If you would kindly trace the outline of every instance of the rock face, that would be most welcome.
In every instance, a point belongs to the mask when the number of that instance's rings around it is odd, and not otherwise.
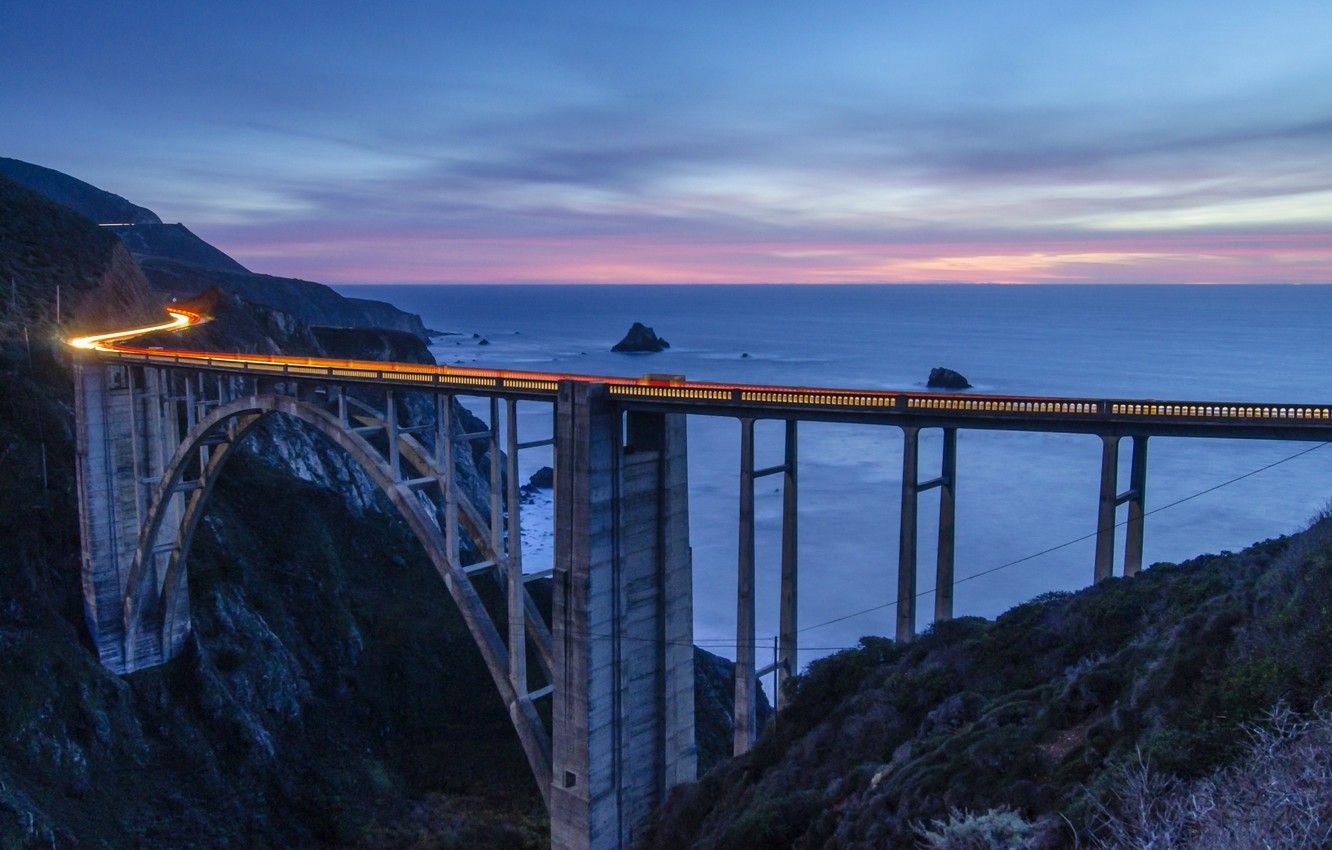
[[[698,763],[698,773],[700,777],[730,758],[732,754],[734,727],[734,689],[735,681],[734,662],[694,646],[695,679],[695,729]],[[772,717],[772,709],[761,681],[756,691],[756,709],[757,731],[760,735]]]
[[[652,328],[646,326],[639,322],[635,322],[622,340],[612,347],[611,351],[625,353],[648,353],[659,352],[670,347],[669,343],[663,338],[658,337]]]
[[[543,466],[531,475],[528,483],[532,487],[540,489],[552,489],[554,485],[554,471],[551,467]]]
[[[326,285],[303,280],[232,271],[191,263],[139,256],[139,263],[154,289],[179,298],[191,298],[214,286],[247,302],[300,317],[310,325],[351,328],[378,327],[409,332],[423,339],[427,338],[427,332],[419,316],[399,310],[390,305],[359,299],[346,299]]]
[[[953,370],[943,367],[936,367],[931,370],[927,383],[927,387],[949,389],[967,389],[973,386],[964,376]]]

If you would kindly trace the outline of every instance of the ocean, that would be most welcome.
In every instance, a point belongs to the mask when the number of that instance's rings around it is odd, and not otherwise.
[[[1327,325],[1332,313],[1332,286],[1117,286],[1083,285],[699,286],[381,285],[337,287],[343,294],[384,300],[421,315],[428,327],[458,335],[437,338],[432,349],[441,364],[631,376],[650,372],[738,382],[885,389],[921,388],[932,366],[947,366],[967,376],[979,392],[1067,396],[1332,403]],[[961,430],[958,451],[955,613],[990,617],[1048,590],[1077,590],[1091,583],[1101,441],[1093,436]],[[902,432],[894,428],[805,423],[800,428],[800,585],[801,665],[871,635],[893,634]],[[1325,508],[1332,493],[1332,448],[1313,443],[1156,438],[1150,441],[1146,509],[1144,563],[1174,562],[1298,530]],[[734,655],[739,426],[735,420],[690,416],[688,430],[696,640],[721,655]],[[759,660],[765,663],[777,620],[781,496],[778,479],[760,479],[756,496]],[[537,571],[550,563],[550,501],[545,496],[523,510],[525,568]],[[932,590],[937,494],[925,492],[920,499],[919,589]],[[635,320],[653,327],[672,346],[650,356],[609,351]],[[760,421],[756,441],[759,468],[781,462],[781,424]],[[550,435],[550,406],[520,405],[522,440]],[[927,430],[921,438],[921,481],[937,475],[942,437]],[[551,460],[546,449],[521,455],[523,478]],[[927,627],[934,597],[918,600],[919,628]],[[1129,441],[1121,445],[1121,483],[1128,481]],[[1117,535],[1116,572],[1122,567],[1123,528]],[[463,400],[484,416],[484,400]]]

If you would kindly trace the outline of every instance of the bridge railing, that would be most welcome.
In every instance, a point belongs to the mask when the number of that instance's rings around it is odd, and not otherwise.
[[[963,393],[935,393],[730,384],[684,380],[678,376],[650,375],[640,378],[461,368],[457,367],[255,354],[226,354],[123,347],[99,350],[96,356],[128,364],[192,368],[243,374],[371,383],[423,388],[434,387],[553,400],[561,380],[604,382],[611,397],[637,403],[680,405],[704,412],[712,406],[761,410],[837,410],[871,414],[943,416],[965,418],[1145,422],[1151,421],[1303,424],[1325,426],[1332,422],[1332,405],[1325,404],[1017,396]]]

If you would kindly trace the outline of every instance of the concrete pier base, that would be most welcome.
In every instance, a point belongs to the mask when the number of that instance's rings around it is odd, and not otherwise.
[[[692,572],[688,533],[685,419],[678,415],[617,412],[608,402],[603,385],[561,381],[557,406],[556,451],[556,550],[552,631],[555,654],[552,779],[550,797],[552,847],[558,850],[614,848],[630,845],[641,821],[673,785],[695,779],[696,757],[693,728]]]
[[[76,364],[76,473],[80,508],[83,586],[86,622],[101,663],[113,672],[128,672],[125,643],[124,598],[151,500],[170,450],[163,450],[167,423],[162,410],[160,395],[162,376],[154,369],[89,362]],[[147,556],[162,561],[171,553],[166,546],[148,551]],[[149,574],[159,592],[166,569],[154,569]]]

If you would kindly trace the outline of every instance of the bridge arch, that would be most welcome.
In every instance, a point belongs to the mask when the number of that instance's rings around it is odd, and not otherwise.
[[[320,407],[288,395],[259,393],[218,406],[186,433],[164,468],[148,509],[126,585],[123,603],[124,657],[129,671],[159,663],[177,653],[189,631],[187,560],[195,532],[220,473],[246,435],[263,420],[281,413],[306,425],[346,452],[382,491],[421,544],[459,610],[503,700],[544,799],[549,800],[552,743],[528,695],[518,693],[509,674],[507,648],[463,567],[449,559],[445,536],[428,503],[395,476],[388,461],[364,438],[336,415]],[[185,480],[196,464],[200,474],[195,481]],[[159,576],[159,554],[170,553]]]

